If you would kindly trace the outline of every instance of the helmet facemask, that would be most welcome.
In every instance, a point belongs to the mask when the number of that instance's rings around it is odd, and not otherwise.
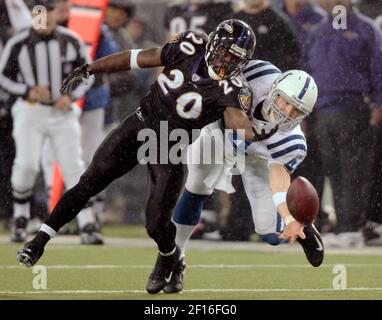
[[[231,78],[239,75],[248,61],[252,56],[255,48],[256,40],[255,36],[251,28],[246,24],[240,20],[230,19],[231,20],[226,20],[219,24],[215,31],[210,34],[206,49],[205,57],[205,61],[208,68],[208,72],[210,77],[215,80],[219,80]]]
[[[276,89],[267,99],[264,104],[264,110],[266,114],[268,122],[278,125],[279,131],[289,131],[293,129],[299,125],[302,121],[309,113],[309,112],[305,110],[301,101],[293,97],[286,95],[283,91]],[[285,102],[293,106],[294,108],[293,115],[288,115],[283,112],[280,108],[277,103],[277,99],[280,95],[283,98]]]
[[[245,65],[248,61],[242,49],[234,44],[225,44],[221,42],[218,35],[215,36],[211,43],[208,47],[206,53],[205,58],[208,69],[209,74],[212,78],[216,80],[220,80],[234,77],[239,75]]]

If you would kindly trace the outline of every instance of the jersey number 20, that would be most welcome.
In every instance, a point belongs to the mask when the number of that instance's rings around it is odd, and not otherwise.
[[[197,119],[200,115],[202,111],[202,102],[203,98],[199,93],[191,91],[183,94],[177,98],[176,103],[177,101],[176,109],[178,114],[182,117],[188,119]],[[168,89],[178,89],[183,85],[184,81],[184,75],[179,69],[175,69],[170,72],[171,79],[164,74],[160,74],[158,78],[158,82],[164,94],[166,95],[169,93]],[[186,41],[182,41],[180,44],[181,51],[188,55],[192,55],[195,53],[195,49],[194,45],[190,42]],[[193,33],[189,33],[186,38],[199,45],[203,43],[203,39],[199,38]]]
[[[184,93],[177,98],[176,103],[177,101],[176,109],[178,114],[182,117],[188,119],[195,119],[199,117],[202,111],[202,102],[203,98],[199,93],[191,91],[191,92]],[[166,95],[169,93],[168,89],[178,89],[183,85],[184,81],[184,75],[179,69],[175,69],[170,72],[171,79],[164,74],[160,74],[158,77],[158,82],[164,94]]]

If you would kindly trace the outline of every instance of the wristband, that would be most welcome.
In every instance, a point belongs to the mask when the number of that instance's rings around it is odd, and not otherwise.
[[[278,192],[274,194],[272,198],[274,204],[276,208],[282,203],[286,202],[286,194],[288,193],[284,192]]]
[[[284,217],[284,222],[286,226],[292,222],[295,221],[295,220],[292,215],[288,215],[285,219]]]
[[[140,51],[142,51],[142,49],[133,49],[131,50],[130,51],[130,68],[133,69],[140,69],[140,67],[137,62],[137,58]]]

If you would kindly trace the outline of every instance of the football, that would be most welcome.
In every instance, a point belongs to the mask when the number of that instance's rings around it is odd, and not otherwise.
[[[298,176],[292,181],[287,193],[286,199],[287,201],[287,205],[292,216],[300,223],[306,225],[313,223],[317,216],[319,209],[319,205],[320,201],[316,190],[309,180],[301,176]]]

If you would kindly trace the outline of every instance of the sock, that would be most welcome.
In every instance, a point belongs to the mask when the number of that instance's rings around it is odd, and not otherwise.
[[[23,217],[29,220],[30,218],[30,202],[28,201],[29,202],[21,203],[14,202],[14,215],[13,215],[15,219],[22,217]]]
[[[177,230],[176,234],[176,238],[175,241],[181,250],[181,258],[185,258],[185,253],[188,242],[194,230],[196,225],[185,225],[179,224],[174,222],[175,225]]]
[[[176,243],[180,248],[182,252],[182,257],[184,257],[187,244],[192,233],[195,227],[198,223],[200,218],[203,206],[205,199],[210,195],[201,195],[192,193],[185,189],[181,197],[178,202],[173,214],[173,221],[176,226],[177,231],[176,236]]]
[[[89,207],[82,209],[77,216],[77,220],[79,228],[79,230],[82,230],[86,225],[91,224],[95,224],[96,222],[92,207]]]
[[[265,242],[266,242],[271,245],[275,246],[283,243],[287,243],[288,242],[287,240],[283,240],[279,239],[278,235],[274,233],[269,233],[271,234],[260,235],[260,238]]]

